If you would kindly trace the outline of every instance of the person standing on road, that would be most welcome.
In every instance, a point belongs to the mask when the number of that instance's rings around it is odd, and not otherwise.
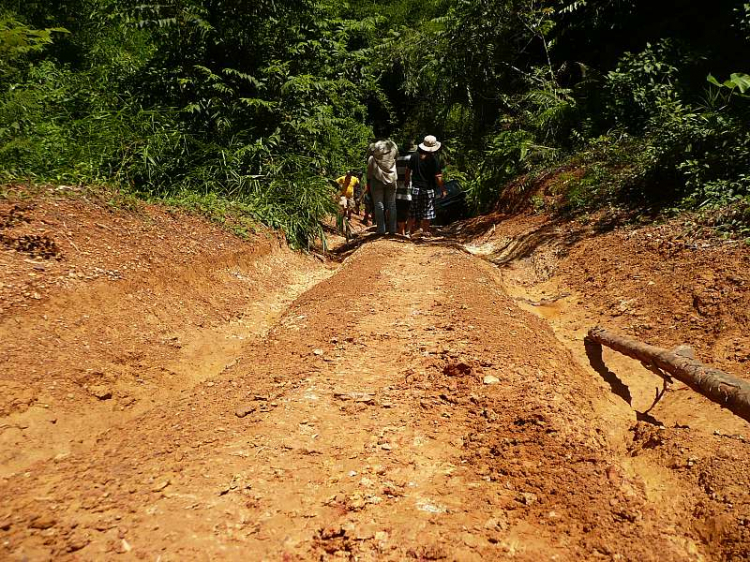
[[[408,167],[406,171],[406,182],[412,181],[412,199],[409,229],[412,235],[416,233],[417,228],[421,227],[423,234],[431,235],[431,222],[435,217],[435,189],[440,188],[444,197],[446,193],[443,181],[443,165],[437,153],[442,145],[435,136],[427,135],[419,146],[417,152],[410,157]]]
[[[412,188],[411,183],[406,181],[406,174],[410,158],[417,150],[416,144],[412,143],[406,154],[398,157],[397,164],[398,182],[396,192],[397,233],[401,235],[407,235],[406,227],[409,216],[410,207],[412,202]]]
[[[398,155],[398,151],[394,142],[390,140],[383,140],[375,143],[373,153],[368,160],[367,175],[374,206],[374,210],[378,234],[385,234],[386,230],[390,234],[396,234],[396,197],[397,171],[396,162]],[[388,214],[388,223],[386,226],[386,210]]]
[[[339,195],[340,197],[339,204],[342,215],[348,220],[351,220],[352,214],[356,205],[354,197],[355,191],[358,188],[359,180],[353,171],[348,171],[345,175],[338,178],[335,182],[339,185],[340,191]]]
[[[360,197],[357,201],[358,205],[364,202],[364,214],[362,222],[364,226],[369,226],[370,222],[374,219],[374,207],[370,185],[369,172],[367,168],[369,168],[369,159],[373,155],[375,143],[369,144],[365,159],[366,163],[366,170],[364,176],[364,185]]]

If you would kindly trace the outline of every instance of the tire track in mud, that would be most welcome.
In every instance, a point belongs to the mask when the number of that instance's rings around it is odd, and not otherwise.
[[[540,319],[518,309],[502,289],[495,269],[454,249],[381,241],[363,247],[332,276],[301,296],[262,340],[245,346],[236,365],[192,391],[100,436],[91,450],[51,463],[38,463],[25,474],[0,481],[0,496],[6,499],[0,513],[0,554],[11,559],[98,559],[225,560],[442,560],[512,559],[517,560],[700,560],[711,554],[680,520],[686,515],[650,501],[641,482],[627,473],[624,454],[608,442],[606,423],[599,419],[595,405],[607,395],[602,385],[593,383]]]

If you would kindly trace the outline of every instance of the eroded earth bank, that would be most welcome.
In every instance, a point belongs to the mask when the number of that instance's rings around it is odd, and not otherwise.
[[[14,560],[598,560],[744,560],[750,556],[747,427],[715,406],[697,399],[690,404],[704,417],[682,417],[683,408],[640,415],[654,390],[626,360],[607,359],[611,369],[632,385],[629,405],[584,361],[577,332],[599,317],[575,315],[576,305],[556,315],[539,313],[537,294],[555,293],[545,280],[524,278],[524,263],[502,269],[451,244],[380,240],[365,244],[335,269],[283,249],[277,240],[256,236],[245,243],[195,218],[149,209],[136,213],[59,200],[14,212],[27,218],[4,226],[4,241],[45,232],[61,258],[45,259],[10,241],[0,259],[3,292],[1,381],[4,387],[0,499],[0,558]],[[43,288],[27,285],[31,273],[47,280]],[[597,311],[595,296],[588,296],[589,315]],[[490,242],[487,232],[470,249]],[[87,274],[89,265],[111,273]]]

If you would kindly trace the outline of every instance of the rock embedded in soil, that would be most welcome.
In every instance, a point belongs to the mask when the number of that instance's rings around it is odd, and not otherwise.
[[[111,399],[113,395],[112,390],[108,387],[104,385],[93,385],[88,390],[91,395],[102,401]]]
[[[55,518],[52,515],[46,514],[37,516],[31,521],[30,526],[32,529],[45,530],[53,527],[57,522]]]
[[[256,407],[251,405],[245,405],[238,407],[235,411],[235,416],[239,418],[243,418],[255,412]]]
[[[487,520],[484,525],[484,528],[488,530],[496,530],[503,531],[507,530],[509,526],[506,520],[504,519],[494,517]]]
[[[375,400],[375,395],[370,393],[360,392],[334,392],[334,398],[343,401],[352,401],[356,403],[365,404],[374,404]]]
[[[484,377],[483,381],[485,385],[495,385],[500,383],[500,379],[496,377],[491,375],[488,375]]]
[[[517,501],[527,506],[530,506],[538,501],[538,496],[533,493],[526,492],[518,494]]]
[[[171,482],[171,478],[165,477],[156,481],[155,485],[151,489],[152,492],[159,492],[163,490],[169,486]]]
[[[470,533],[465,533],[462,538],[465,545],[470,548],[477,548],[482,546],[483,542],[481,538],[474,535]]]
[[[452,361],[446,365],[443,369],[443,374],[450,377],[457,376],[466,376],[472,374],[472,366],[467,363],[463,361]]]
[[[73,534],[68,541],[67,548],[68,552],[75,552],[80,550],[84,548],[91,542],[88,536],[81,534]]]

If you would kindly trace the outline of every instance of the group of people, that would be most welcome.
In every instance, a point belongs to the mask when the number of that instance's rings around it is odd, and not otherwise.
[[[395,143],[390,140],[380,140],[370,145],[365,176],[351,171],[336,180],[340,189],[339,204],[342,218],[350,219],[355,212],[358,216],[363,202],[365,207],[364,223],[369,225],[369,218],[374,215],[377,232],[381,234],[397,234],[408,236],[415,234],[420,230],[425,234],[431,234],[431,224],[436,215],[435,210],[436,191],[440,189],[444,196],[443,167],[439,154],[442,145],[435,136],[429,135],[417,146],[412,145],[401,157]]]

